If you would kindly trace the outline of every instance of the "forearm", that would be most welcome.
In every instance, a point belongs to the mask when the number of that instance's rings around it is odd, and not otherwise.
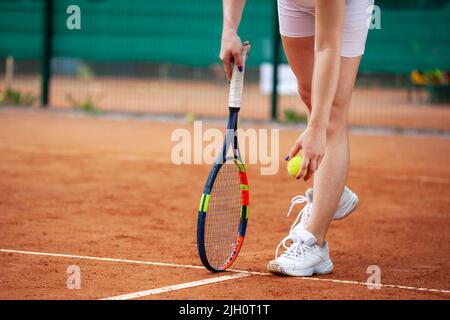
[[[238,28],[241,20],[242,15],[246,0],[223,0],[223,34],[230,33],[237,33]]]
[[[316,66],[314,69],[312,83],[312,112],[309,122],[309,126],[323,129],[327,128],[333,101],[335,96],[338,82],[340,66],[340,47],[336,48],[324,48],[326,49],[316,51],[316,56],[314,64]]]
[[[341,44],[345,4],[344,0],[335,1],[323,0],[315,0],[316,6],[315,30],[316,32],[315,47],[316,45],[315,54],[314,69],[312,83],[312,111],[309,123],[310,127],[317,127],[323,129],[327,129],[333,101],[336,93],[340,70],[340,60]]]

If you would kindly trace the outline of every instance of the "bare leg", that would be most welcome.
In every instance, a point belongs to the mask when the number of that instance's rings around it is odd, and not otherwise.
[[[307,109],[308,115],[309,116],[311,112],[311,86],[314,62],[314,37],[293,38],[282,36],[283,45],[289,64],[297,79],[299,93],[301,100]]]
[[[318,171],[314,175],[314,204],[311,216],[306,228],[316,236],[319,246],[323,244],[328,228],[331,222],[347,179],[349,158],[349,149],[347,128],[348,118],[348,111],[359,65],[360,57],[348,58],[342,57],[339,82],[330,117],[329,126],[327,133],[327,144],[325,156]],[[297,78],[300,97],[302,101],[306,106],[310,115],[311,108],[311,84],[314,62],[314,37],[294,38],[282,36],[283,46],[289,63]]]
[[[327,231],[332,220],[347,179],[349,162],[349,149],[347,125],[348,123],[348,111],[359,65],[360,57],[353,58],[341,58],[341,65],[339,81],[335,98],[334,99],[327,132],[327,144],[324,158],[319,169],[314,176],[314,205],[310,219],[305,228],[316,236],[319,245],[323,245]]]

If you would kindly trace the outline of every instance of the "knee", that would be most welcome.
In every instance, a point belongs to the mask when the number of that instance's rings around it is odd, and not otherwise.
[[[302,87],[299,83],[298,87],[299,93],[301,99],[305,105],[309,112],[311,112],[312,108],[311,99],[311,89],[303,86]]]
[[[330,114],[329,124],[327,130],[327,139],[333,138],[339,135],[347,133],[348,115],[348,103],[343,103],[339,101],[335,101],[332,106]]]

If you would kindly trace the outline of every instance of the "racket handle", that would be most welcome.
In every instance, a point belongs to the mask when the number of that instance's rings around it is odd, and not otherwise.
[[[229,107],[234,108],[240,108],[241,99],[242,95],[244,78],[245,67],[245,63],[247,58],[247,56],[249,49],[249,45],[244,45],[242,52],[242,68],[243,68],[241,72],[239,71],[237,66],[235,65],[232,73],[232,77],[230,86],[229,101]]]

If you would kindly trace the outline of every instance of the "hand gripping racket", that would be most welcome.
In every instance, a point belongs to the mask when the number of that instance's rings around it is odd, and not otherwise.
[[[223,146],[209,175],[201,197],[198,214],[197,237],[198,252],[202,263],[209,271],[218,272],[223,271],[230,267],[236,259],[242,246],[245,235],[248,217],[249,189],[247,177],[244,165],[241,160],[238,144],[237,129],[238,116],[243,88],[245,64],[249,48],[246,44],[242,52],[243,71],[239,72],[235,64],[232,76],[229,97],[229,118]],[[232,156],[227,156],[230,146],[232,147]]]

